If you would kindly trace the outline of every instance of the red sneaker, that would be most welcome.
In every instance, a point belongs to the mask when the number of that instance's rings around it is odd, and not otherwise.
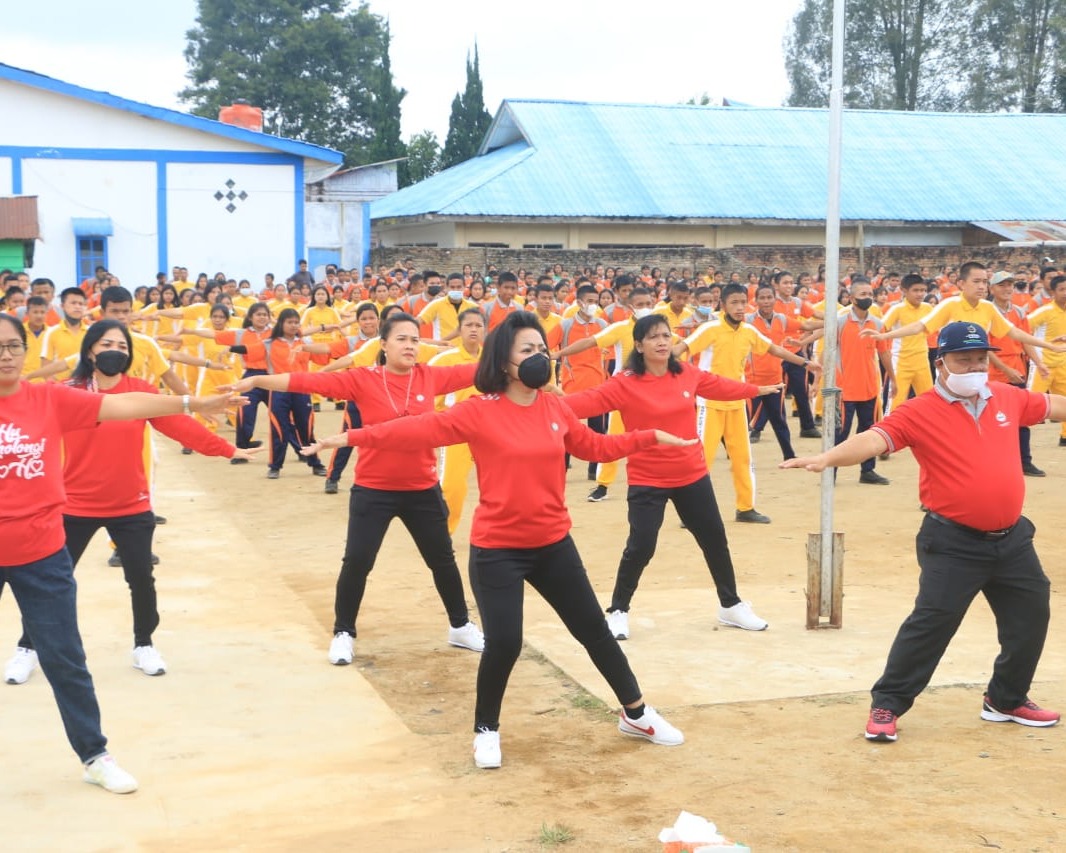
[[[888,709],[880,708],[873,708],[870,713],[865,732],[865,737],[869,740],[888,742],[893,742],[898,739],[897,724],[898,716]]]
[[[987,721],[1000,722],[1012,721],[1029,727],[1048,727],[1057,724],[1061,718],[1060,714],[1053,711],[1042,709],[1030,700],[1026,700],[1021,706],[1008,710],[1000,710],[991,705],[987,694],[984,698],[981,718]]]

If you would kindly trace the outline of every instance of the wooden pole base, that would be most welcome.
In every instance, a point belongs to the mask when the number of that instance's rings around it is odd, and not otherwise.
[[[833,533],[832,564],[825,572],[822,563],[822,537],[820,533],[813,533],[808,536],[807,550],[808,578],[806,593],[807,603],[807,614],[806,625],[808,629],[842,627],[842,603],[843,597],[842,578],[844,547],[844,533]]]

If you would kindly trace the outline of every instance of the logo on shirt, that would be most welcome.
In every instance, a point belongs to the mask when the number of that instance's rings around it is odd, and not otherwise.
[[[996,413],[995,419],[1000,427],[1009,427],[1010,423],[1005,413],[1001,411]]]
[[[43,438],[38,442],[29,442],[29,437],[13,424],[0,424],[0,480],[10,477],[28,480],[40,477],[45,475],[43,456],[47,439]]]
[[[687,399],[688,398],[691,396],[689,391],[683,391],[683,395],[682,396]]]
[[[551,427],[553,431],[558,431],[559,428],[557,423],[552,421],[551,426]]]

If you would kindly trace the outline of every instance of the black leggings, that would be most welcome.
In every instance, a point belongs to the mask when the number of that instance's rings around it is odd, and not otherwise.
[[[114,542],[123,567],[123,572],[131,594],[135,646],[152,645],[152,635],[159,623],[156,592],[151,559],[155,520],[154,512],[150,511],[127,516],[102,518],[64,515],[66,543],[73,565],[77,564],[95,533],[103,526]],[[34,648],[24,628],[18,645],[25,648]]]
[[[503,698],[510,673],[521,652],[524,590],[524,581],[528,582],[557,613],[573,637],[584,646],[590,658],[624,706],[640,700],[641,692],[631,668],[617,641],[610,633],[573,540],[568,536],[553,545],[530,549],[488,549],[470,545],[469,577],[482,620],[486,643],[478,668],[474,731],[484,728],[497,731]]]
[[[439,485],[420,491],[393,491],[373,489],[356,485],[351,488],[346,548],[336,586],[334,633],[345,632],[356,637],[355,621],[365,592],[366,582],[391,521],[398,516],[411,535],[423,559],[432,572],[437,591],[445,607],[452,627],[462,627],[470,620],[462,583],[447,526],[447,511]]]
[[[635,485],[629,486],[627,498],[630,532],[620,561],[610,611],[628,611],[643,572],[655,553],[658,534],[663,522],[666,502],[671,499],[682,522],[699,544],[716,587],[720,605],[730,607],[741,601],[736,591],[736,580],[723,522],[709,476],[705,475],[687,486],[671,488]]]

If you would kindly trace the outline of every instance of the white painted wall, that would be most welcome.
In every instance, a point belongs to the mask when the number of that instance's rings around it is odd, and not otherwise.
[[[168,217],[168,267],[176,264],[188,267],[192,275],[204,271],[211,275],[220,270],[233,277],[260,282],[265,272],[273,272],[280,282],[294,271],[294,206],[293,169],[287,166],[188,164],[171,163],[166,166]],[[235,212],[226,211],[227,199],[215,200],[214,193],[228,193],[227,180],[234,180],[233,192],[247,192],[246,200],[234,199]]]
[[[884,228],[867,226],[864,230],[864,246],[962,246],[962,228],[928,227],[912,227]]]
[[[305,206],[306,242],[309,247],[333,248],[338,246],[341,251],[341,266],[348,269],[361,268],[365,243],[369,241],[370,235],[363,233],[363,214],[364,204],[356,202],[308,202]]]
[[[150,163],[98,162],[63,160],[29,159],[23,161],[23,195],[38,195],[38,211],[41,239],[36,245],[33,273],[54,278],[58,287],[74,284],[76,243],[71,220],[76,217],[110,217],[115,232],[108,239],[108,268],[126,284],[150,283],[157,271],[157,232],[155,190],[155,165]]]
[[[10,158],[0,157],[0,196],[9,196],[13,195],[12,177],[12,162]]]
[[[7,122],[4,129],[3,145],[67,148],[150,149],[194,151],[208,150],[236,152],[258,152],[264,150],[254,145],[213,135],[117,109],[109,108],[80,99],[6,81],[0,79],[0,115],[17,116],[19,120]]]

